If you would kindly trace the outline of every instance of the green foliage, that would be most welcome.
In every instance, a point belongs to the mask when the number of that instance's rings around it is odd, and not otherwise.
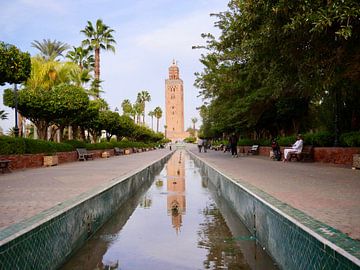
[[[105,149],[112,149],[114,147],[113,144],[114,143],[106,142],[101,142],[99,143],[93,143],[95,144],[87,143],[86,145],[86,149],[90,150]]]
[[[37,153],[53,154],[57,152],[61,152],[74,151],[75,149],[71,144],[63,143],[58,143],[47,141],[41,140],[37,140],[25,138],[16,138],[4,136],[0,136],[0,155],[23,154],[39,154]]]
[[[255,140],[249,139],[243,138],[245,139],[241,139],[239,140],[237,145],[240,146],[248,146],[252,145],[257,144]]]
[[[304,134],[304,144],[312,145],[314,146],[323,147],[327,146],[328,147],[333,146],[334,140],[334,134],[326,131],[322,131],[322,132]],[[295,139],[294,137],[294,141],[295,143]]]
[[[207,45],[200,48],[208,49],[207,54],[203,54],[200,60],[204,67],[203,71],[196,74],[195,85],[206,102],[200,109],[200,114],[203,120],[201,131],[204,136],[219,137],[222,133],[239,132],[249,137],[255,133],[257,138],[266,134],[277,135],[281,133],[295,134],[302,130],[316,130],[320,125],[324,125],[328,131],[339,133],[350,130],[359,130],[360,126],[359,92],[360,78],[360,49],[358,45],[360,41],[360,2],[355,0],[343,1],[332,1],[331,5],[324,1],[233,1],[229,2],[227,11],[213,15],[219,20],[215,23],[222,33],[217,40],[212,34],[203,34]]]
[[[0,136],[0,155],[5,155],[20,154],[24,154],[25,152],[25,144],[23,139],[21,138],[16,138],[5,136]]]
[[[86,142],[82,141],[74,140],[67,140],[66,143],[72,145],[72,146],[74,149],[77,148],[86,148],[86,144],[87,146]]]
[[[353,132],[345,133],[340,136],[340,141],[341,145],[351,147],[360,147],[360,131],[356,131],[358,132]]]
[[[293,145],[294,144],[296,140],[296,136],[285,136],[287,137],[282,137],[278,138],[277,143],[278,141],[279,146],[289,147]]]
[[[196,142],[196,138],[194,137],[188,137],[184,139],[184,142],[189,143],[195,143]]]
[[[7,83],[14,84],[12,83],[18,84],[23,82],[29,77],[31,70],[31,65],[30,54],[21,52],[18,48],[14,46],[0,41],[0,85]]]

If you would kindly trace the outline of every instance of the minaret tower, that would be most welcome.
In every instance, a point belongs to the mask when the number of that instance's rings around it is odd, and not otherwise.
[[[165,80],[165,91],[166,113],[166,136],[173,141],[180,140],[184,139],[188,135],[184,131],[184,103],[183,86],[183,82],[179,75],[179,69],[174,59],[172,64],[169,68],[169,78]]]

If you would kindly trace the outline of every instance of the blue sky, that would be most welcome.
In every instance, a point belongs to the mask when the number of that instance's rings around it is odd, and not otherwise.
[[[118,107],[125,98],[135,102],[138,91],[147,90],[150,94],[153,100],[145,106],[147,112],[159,105],[164,111],[165,105],[164,95],[165,87],[165,80],[168,75],[168,68],[171,64],[173,59],[177,60],[180,70],[180,77],[184,80],[185,102],[185,127],[191,127],[191,117],[200,118],[196,108],[202,104],[201,98],[197,98],[198,91],[193,85],[195,79],[194,72],[199,72],[203,68],[199,60],[200,56],[204,51],[191,49],[192,45],[204,44],[201,33],[211,33],[216,34],[217,30],[214,26],[215,19],[208,14],[226,11],[228,0],[182,0],[178,1],[162,0],[67,0],[58,1],[37,0],[0,0],[0,40],[15,45],[23,51],[29,52],[33,57],[38,51],[30,46],[34,40],[41,41],[45,39],[57,40],[73,46],[79,46],[84,37],[80,32],[85,27],[88,20],[94,23],[99,17],[106,24],[115,30],[114,37],[117,42],[115,54],[108,52],[101,52],[101,79],[104,81],[102,85],[105,92],[102,96],[109,104],[112,110]],[[9,120],[0,121],[0,125],[5,132],[14,125],[14,116],[12,110],[0,103],[0,109],[5,109],[9,114]],[[164,125],[165,111],[160,127]],[[1,98],[4,87],[0,91]]]

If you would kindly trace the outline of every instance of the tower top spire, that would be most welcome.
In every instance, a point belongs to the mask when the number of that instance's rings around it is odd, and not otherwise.
[[[175,60],[174,58],[172,64],[169,68],[169,79],[180,79],[179,74],[179,69]]]

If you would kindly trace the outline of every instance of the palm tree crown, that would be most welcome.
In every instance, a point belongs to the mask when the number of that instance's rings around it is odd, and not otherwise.
[[[102,20],[98,19],[96,23],[94,28],[93,24],[88,20],[87,25],[84,30],[80,32],[86,35],[87,39],[83,40],[82,45],[86,46],[90,49],[94,50],[95,54],[95,79],[100,80],[100,51],[101,49],[105,50],[109,50],[115,52],[115,46],[116,42],[112,35],[115,31],[108,26],[104,24]]]
[[[55,60],[58,56],[63,56],[62,53],[70,48],[71,47],[67,44],[56,40],[52,41],[49,39],[43,39],[43,41],[42,42],[35,40],[31,44],[31,46],[39,50],[40,51],[40,55],[46,60]]]

